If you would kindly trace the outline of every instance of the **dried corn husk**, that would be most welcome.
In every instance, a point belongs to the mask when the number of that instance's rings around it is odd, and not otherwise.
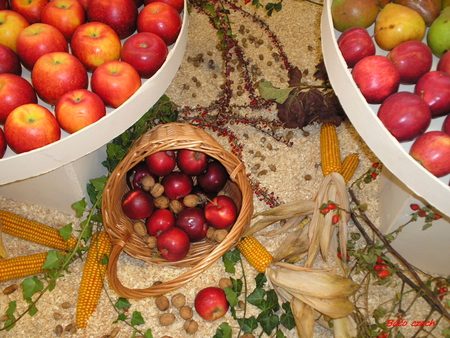
[[[294,297],[290,300],[290,304],[295,320],[297,333],[299,338],[306,338],[313,337],[315,324],[314,309],[310,306],[298,299]]]
[[[301,229],[308,225],[311,219],[309,217],[301,216],[297,216],[299,217],[294,217],[286,220],[285,224],[281,227],[280,228],[269,231],[260,235],[267,237],[276,236],[282,234],[286,232],[290,229],[294,227],[298,228],[296,229]]]
[[[307,234],[308,230],[303,224],[304,222],[299,223],[300,229],[295,230],[286,237],[280,244],[273,254],[274,260],[275,262],[282,261],[286,261],[292,263],[299,261],[304,255],[308,250],[310,241]],[[305,218],[306,221],[310,218]]]
[[[0,259],[5,259],[7,258],[7,254],[3,244],[2,229],[2,221],[0,218]]]
[[[357,324],[352,315],[347,316],[343,318],[336,319],[326,318],[320,312],[315,311],[314,315],[317,323],[323,327],[334,332],[334,338],[352,338],[357,337],[358,333],[358,329]]]

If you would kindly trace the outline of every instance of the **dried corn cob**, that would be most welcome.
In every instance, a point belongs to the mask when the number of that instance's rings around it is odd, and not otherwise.
[[[341,163],[339,142],[335,125],[330,123],[325,123],[321,127],[320,142],[321,152],[322,170],[324,177],[333,172],[341,173]]]
[[[346,185],[353,176],[359,164],[359,158],[358,154],[354,153],[355,154],[350,154],[346,157],[342,163],[342,169],[341,173],[343,177]]]
[[[7,254],[3,244],[2,231],[2,221],[0,217],[0,259],[5,259],[7,258]]]
[[[0,210],[0,217],[3,222],[3,233],[23,239],[59,250],[65,250],[70,249],[76,246],[77,241],[74,237],[70,237],[66,243],[57,229],[32,220],[30,220],[21,216],[4,210]]]
[[[106,232],[100,231],[94,234],[92,239],[85,263],[79,291],[76,312],[76,324],[78,328],[85,328],[89,319],[94,312],[98,304],[106,271],[107,265],[101,263],[105,255],[109,256],[111,249],[111,242]]]
[[[45,272],[42,267],[46,260],[47,256],[47,252],[43,253],[35,254],[31,255],[23,256],[0,260],[0,283],[10,280],[26,277],[38,274]]]
[[[247,260],[258,272],[263,273],[273,260],[272,256],[267,250],[257,239],[252,236],[247,236],[238,243],[237,248],[241,253]]]

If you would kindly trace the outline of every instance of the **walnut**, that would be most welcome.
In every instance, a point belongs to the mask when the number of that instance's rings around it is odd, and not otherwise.
[[[219,279],[219,287],[223,289],[227,287],[232,287],[232,283],[230,279],[231,278],[224,278],[226,277]]]
[[[173,213],[178,214],[183,208],[182,203],[180,201],[176,200],[171,200],[169,206],[169,211],[170,209]]]
[[[133,226],[134,232],[139,236],[143,237],[147,235],[147,228],[144,222],[140,221],[138,221],[133,224]]]
[[[161,209],[167,209],[169,206],[170,202],[169,198],[163,195],[160,196],[154,199],[154,204],[156,208]]]
[[[157,247],[157,238],[154,236],[149,236],[148,238],[147,236],[146,242],[147,246],[151,249],[153,249]]]
[[[177,308],[180,308],[186,304],[186,298],[183,293],[178,293],[173,296],[172,295],[171,301],[173,306]]]
[[[198,329],[198,323],[194,320],[190,319],[186,321],[183,327],[185,331],[189,334],[194,334]]]
[[[164,192],[164,187],[159,183],[155,183],[151,189],[150,190],[150,194],[155,198],[160,197]]]
[[[162,326],[168,326],[174,323],[175,319],[175,316],[171,313],[164,313],[159,317],[159,321]]]
[[[162,311],[164,311],[168,309],[170,304],[169,305],[169,301],[167,297],[163,295],[160,296],[155,299],[155,303],[158,309]]]
[[[140,183],[141,183],[142,189],[146,191],[150,191],[150,190],[155,184],[156,183],[154,178],[151,176],[147,175],[143,177]]]
[[[181,318],[187,320],[192,318],[193,316],[193,309],[190,307],[185,305],[180,308],[180,314]]]

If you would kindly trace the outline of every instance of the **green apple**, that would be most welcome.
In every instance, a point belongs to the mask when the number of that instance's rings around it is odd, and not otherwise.
[[[446,51],[450,49],[450,7],[446,7],[439,16],[433,23],[429,29],[427,37],[427,43],[436,57],[441,58]]]
[[[342,32],[351,27],[358,26],[366,28],[373,24],[379,12],[378,0],[333,0],[331,7],[331,11],[334,27],[338,31]]]
[[[445,8],[450,6],[450,0],[441,0],[441,8],[442,10],[445,9]]]
[[[394,3],[402,5],[410,8],[414,10],[420,14],[425,21],[426,25],[430,26],[434,20],[438,17],[441,11],[441,0],[423,0],[419,1],[415,0],[393,0]]]
[[[426,30],[426,25],[424,19],[414,10],[402,5],[391,3],[389,3],[381,10],[375,22],[375,41],[380,48],[384,50],[389,51],[398,45],[403,42],[412,40],[417,41],[422,41],[425,36]]]

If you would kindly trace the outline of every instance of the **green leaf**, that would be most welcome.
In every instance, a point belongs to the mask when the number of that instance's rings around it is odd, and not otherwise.
[[[112,323],[117,323],[119,321],[126,321],[127,317],[125,313],[122,313],[118,315],[118,318]]]
[[[257,319],[253,316],[252,316],[248,318],[241,318],[237,320],[240,326],[240,327],[244,333],[251,333],[258,327],[258,323]]]
[[[262,328],[265,333],[269,336],[274,329],[279,325],[279,319],[277,315],[273,314],[269,314],[266,312],[262,312],[258,315],[257,319]]]
[[[37,293],[42,291],[43,289],[43,283],[39,280],[37,276],[32,277],[24,279],[21,284],[23,289],[23,297],[28,301]]]
[[[277,330],[276,332],[276,336],[274,337],[279,338],[286,338],[286,337],[282,331],[281,330]]]
[[[87,203],[84,197],[83,199],[72,204],[72,208],[75,209],[76,213],[76,217],[81,218],[83,215],[85,211],[87,206]]]
[[[126,309],[131,307],[131,304],[126,298],[120,297],[116,302],[114,306],[118,309],[121,310]]]
[[[223,289],[225,291],[226,297],[228,302],[231,307],[235,307],[238,303],[238,295],[232,288],[228,287],[227,287]]]
[[[272,310],[277,311],[279,307],[278,298],[277,294],[276,294],[275,290],[271,289],[266,292],[266,299],[264,305],[265,306],[261,309],[264,311],[267,311]]]
[[[256,287],[257,288],[262,288],[267,281],[266,275],[264,273],[260,273],[255,277]]]
[[[93,224],[91,223],[86,219],[81,222],[81,226],[83,229],[83,231],[82,235],[80,236],[86,243],[92,236],[92,232]],[[84,230],[86,228],[88,229]]]
[[[430,221],[429,223],[425,223],[425,224],[422,228],[422,230],[425,230],[431,227],[432,225],[432,224]]]
[[[280,320],[281,324],[289,330],[290,330],[296,327],[296,325],[293,313],[289,302],[283,302],[282,307],[285,312],[280,316]]]
[[[6,309],[6,314],[8,318],[4,325],[4,329],[5,327],[7,332],[8,331],[12,329],[15,325],[16,318],[15,318],[14,314],[16,310],[17,306],[17,305],[16,301],[11,301],[9,304],[7,311]]]
[[[131,321],[131,325],[134,326],[140,325],[145,323],[145,322],[142,316],[141,312],[137,311],[134,311],[132,315]]]
[[[222,257],[222,259],[224,263],[226,272],[234,274],[235,272],[235,265],[241,258],[240,253],[237,249],[233,249],[226,252]]]
[[[442,332],[443,337],[446,338],[450,338],[450,326],[449,328],[445,328]]]
[[[274,100],[278,103],[281,104],[285,102],[289,96],[290,92],[295,88],[286,88],[282,89],[274,87],[270,81],[259,82],[258,86],[261,96],[266,100]]]
[[[153,338],[152,332],[151,329],[146,329],[148,330],[144,333],[144,337],[147,338]]]
[[[265,302],[264,298],[266,294],[266,292],[265,290],[260,288],[256,288],[247,298],[247,301],[251,304],[259,308],[263,307]]]
[[[241,279],[237,279],[237,280],[230,277],[230,279],[232,283],[232,289],[238,294],[240,294],[242,292],[243,282]]]
[[[59,232],[63,239],[66,241],[69,239],[72,234],[73,229],[72,224],[73,223],[70,223],[59,229]]]
[[[52,250],[48,251],[46,259],[42,267],[42,269],[57,269],[61,267],[61,263],[63,260],[65,256],[61,253],[55,250]]]
[[[28,313],[30,316],[34,316],[38,311],[38,310],[35,304],[34,304],[30,306]]]
[[[225,323],[222,323],[216,331],[216,334],[212,337],[215,338],[232,338],[232,329],[230,325],[228,323],[224,322]]]

